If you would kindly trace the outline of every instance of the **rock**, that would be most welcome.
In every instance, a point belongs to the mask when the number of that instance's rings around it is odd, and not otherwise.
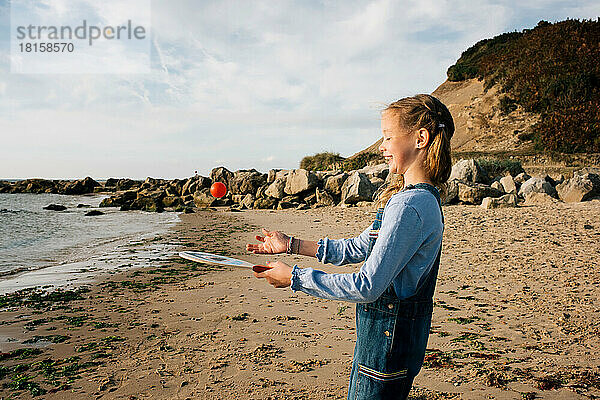
[[[244,198],[246,196],[244,195],[236,194],[231,196],[232,201],[236,204],[240,204]]]
[[[357,171],[355,171],[347,178],[342,187],[341,192],[341,202],[347,204],[353,204],[362,201],[371,201],[376,189],[367,177],[367,176]]]
[[[162,198],[162,203],[164,207],[176,207],[181,206],[185,203],[184,202],[182,198],[178,196],[164,196],[166,197]]]
[[[543,178],[533,177],[523,183],[520,188],[518,193],[520,197],[524,198],[528,193],[533,192],[546,193],[553,197],[557,198],[557,193],[554,187],[547,181]]]
[[[250,193],[247,193],[244,198],[240,203],[241,207],[249,209],[252,208],[256,200],[254,195]]]
[[[524,205],[534,205],[551,204],[555,204],[560,202],[546,193],[534,192],[529,192],[525,197]]]
[[[468,159],[466,160],[461,160],[454,164],[452,168],[451,174],[449,180],[457,179],[457,180],[465,182],[478,183],[485,183],[487,180],[487,175],[485,172],[474,159]]]
[[[132,190],[133,191],[127,191],[120,194],[103,199],[98,207],[122,207],[129,204],[134,201],[137,197],[137,192]]]
[[[269,185],[265,191],[265,195],[278,199],[282,199],[285,194],[284,190],[286,185],[286,178],[284,177],[277,178]]]
[[[328,192],[324,190],[320,190],[317,188],[315,192],[316,198],[316,204],[323,206],[331,206],[335,205],[335,202],[333,198]]]
[[[304,203],[301,204],[296,207],[297,210],[303,210],[310,209],[310,206],[308,204]]]
[[[299,203],[284,201],[283,200],[279,202],[277,206],[277,209],[280,210],[297,207],[299,204]]]
[[[342,187],[344,183],[348,177],[348,173],[342,172],[330,177],[325,178],[325,182],[324,187],[328,192],[334,195],[339,196],[341,195]]]
[[[498,190],[491,187],[487,185],[476,183],[468,183],[460,181],[456,184],[458,184],[458,200],[464,203],[471,204],[481,204],[483,198],[488,197],[499,197],[504,194]]]
[[[232,194],[256,194],[258,188],[266,183],[266,175],[253,169],[251,170],[239,170],[234,173],[232,178],[229,179],[228,191]]]
[[[373,177],[374,178],[379,178],[385,181],[386,178],[389,172],[389,167],[387,163],[382,163],[377,165],[371,166],[367,166],[356,171],[365,174],[371,181]]]
[[[229,183],[230,181],[233,177],[233,173],[224,167],[219,167],[212,169],[212,170],[210,174],[210,178],[213,183],[216,182],[221,182],[226,185],[229,191]]]
[[[125,190],[129,190],[135,187],[141,186],[141,182],[126,178],[122,179],[119,179],[116,184],[116,190],[120,191]]]
[[[382,186],[385,182],[384,179],[377,177],[373,177],[369,179],[375,188],[376,189],[377,189]]]
[[[88,208],[91,206],[87,204],[83,204],[81,203],[77,205],[77,208]]]
[[[42,208],[46,210],[57,211],[63,211],[67,209],[68,208],[63,205],[54,204],[50,204]]]
[[[164,211],[164,207],[160,198],[148,196],[138,196],[128,207],[128,209],[133,210],[138,210],[152,212],[159,212],[159,213]]]
[[[257,199],[254,203],[253,208],[258,209],[274,209],[277,204],[277,200],[273,198],[259,198],[261,199]]]
[[[509,193],[500,197],[494,198],[490,197],[486,197],[482,200],[481,207],[486,209],[499,208],[508,208],[517,206],[517,195],[513,193]]]
[[[490,186],[495,189],[496,189],[501,192],[504,192],[504,188],[502,184],[498,181],[494,181]]]
[[[269,185],[267,184],[266,184],[259,187],[256,192],[256,198],[263,198],[268,196],[265,193]]]
[[[317,186],[318,180],[316,176],[313,172],[302,169],[293,170],[288,174],[284,191],[287,194],[293,195],[301,193],[313,189]]]
[[[191,177],[186,180],[183,185],[180,193],[182,196],[191,195],[200,189],[204,188],[208,188],[211,186],[211,182],[210,178],[199,176],[194,176],[196,177]]]
[[[316,193],[314,193],[307,196],[303,199],[304,203],[308,204],[309,205],[316,204]],[[318,187],[317,189],[314,190],[318,190]]]
[[[450,204],[454,203],[458,201],[458,180],[452,180],[447,182],[446,187],[446,195],[444,199],[444,204]]]
[[[515,184],[519,186],[531,178],[531,176],[524,172],[519,174],[514,178],[514,180]]]
[[[506,176],[505,176],[500,179],[500,184],[502,185],[504,193],[512,193],[516,194],[517,193],[517,189],[516,184],[512,176],[508,175]]]
[[[104,212],[97,210],[91,210],[84,214],[84,216],[95,216],[104,215]]]
[[[597,196],[600,196],[600,175],[589,173],[582,175],[574,175],[573,178],[567,180],[556,187],[560,199],[566,202],[578,202],[585,201]]]
[[[204,188],[199,190],[194,193],[193,198],[194,204],[198,207],[210,207],[216,204],[216,199],[210,194],[210,190],[208,188]]]
[[[267,183],[270,184],[274,182],[276,178],[277,173],[282,170],[280,169],[272,169],[268,171],[267,178]]]

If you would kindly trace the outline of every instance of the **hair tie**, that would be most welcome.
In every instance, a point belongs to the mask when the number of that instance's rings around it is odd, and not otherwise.
[[[438,126],[440,128],[444,128],[445,126],[445,124],[443,123],[439,123]]]

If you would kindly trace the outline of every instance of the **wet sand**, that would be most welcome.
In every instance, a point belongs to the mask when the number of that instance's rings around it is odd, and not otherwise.
[[[111,277],[83,293],[53,298],[39,297],[25,306],[17,299],[3,305],[0,329],[0,389],[2,397],[29,398],[36,388],[46,390],[46,399],[226,399],[345,399],[355,337],[354,304],[313,298],[287,289],[274,289],[247,270],[199,265],[174,258],[159,268],[144,268]],[[600,200],[582,203],[486,210],[476,206],[444,206],[446,225],[443,254],[435,298],[433,322],[424,368],[416,379],[411,397],[419,399],[585,399],[600,395],[600,273],[597,261],[600,255]],[[328,207],[302,211],[249,210],[235,213],[224,210],[202,211],[188,215],[161,240],[183,242],[184,248],[218,252],[259,262],[268,258],[244,253],[245,244],[264,226],[308,239],[349,237],[359,234],[374,218],[375,209]],[[283,256],[270,258],[336,272],[352,272],[360,265],[340,267],[320,265],[314,258]],[[20,348],[40,349],[42,353],[24,352]]]

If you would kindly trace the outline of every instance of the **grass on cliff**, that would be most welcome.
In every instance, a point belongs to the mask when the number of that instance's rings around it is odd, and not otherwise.
[[[540,121],[534,125],[528,133],[533,140],[538,150],[547,150],[567,153],[584,152],[600,152],[600,55],[600,17],[596,20],[568,20],[555,23],[540,21],[535,28],[502,34],[491,39],[482,40],[464,52],[456,63],[447,70],[449,81],[460,81],[472,78],[484,79],[486,89],[498,83],[505,94],[500,98],[501,112],[508,113],[520,106],[526,111],[541,114]]]

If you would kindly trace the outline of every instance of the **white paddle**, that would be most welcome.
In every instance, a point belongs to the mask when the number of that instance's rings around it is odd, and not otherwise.
[[[211,264],[215,264],[227,266],[232,266],[236,267],[249,268],[258,273],[263,272],[272,268],[267,266],[257,265],[238,259],[230,257],[208,253],[195,251],[179,252],[179,256],[185,259],[196,262]]]

